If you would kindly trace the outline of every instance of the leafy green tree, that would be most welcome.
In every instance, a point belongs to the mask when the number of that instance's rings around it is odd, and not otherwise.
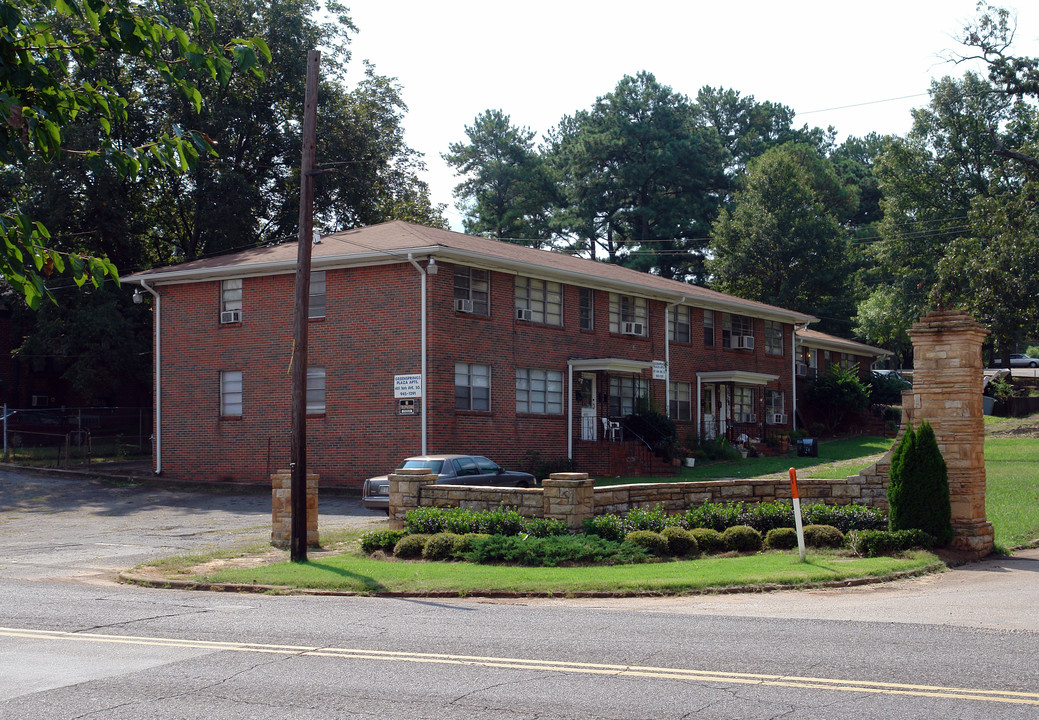
[[[947,466],[941,454],[933,429],[926,419],[916,431],[908,427],[892,458],[888,491],[889,509],[889,526],[892,531],[918,529],[933,535],[941,547],[949,544],[954,536],[951,521],[951,505]]]
[[[134,180],[154,166],[183,172],[213,148],[204,134],[175,124],[161,128],[144,144],[125,143],[116,130],[128,119],[133,100],[139,99],[141,88],[122,87],[94,71],[112,61],[134,62],[150,69],[163,89],[176,92],[197,111],[203,100],[196,84],[206,76],[226,87],[235,71],[250,70],[259,77],[258,60],[270,56],[263,40],[232,38],[226,44],[198,39],[206,30],[213,32],[217,22],[207,3],[186,0],[171,4],[171,10],[184,9],[186,22],[177,24],[155,6],[123,0],[88,0],[80,5],[66,0],[17,0],[5,4],[0,19],[0,110],[7,122],[0,124],[0,165],[18,174],[34,157],[49,162],[63,155],[78,155],[92,172],[106,172],[110,167],[118,177]],[[2,208],[0,227],[5,243],[0,252],[0,274],[35,308],[48,293],[44,280],[53,272],[68,272],[80,287],[88,280],[99,286],[106,276],[117,277],[116,267],[107,259],[75,250],[54,249],[51,234],[44,224],[15,205]],[[65,130],[74,123],[94,126],[82,147],[70,145]]]
[[[735,209],[722,211],[713,229],[712,256],[708,264],[714,287],[725,292],[829,318],[846,317],[851,304],[848,281],[848,250],[841,221],[850,217],[855,205],[855,196],[841,184],[829,162],[808,145],[788,144],[767,151],[750,162],[740,189],[735,194]]]
[[[820,410],[825,418],[825,424],[830,432],[836,432],[849,413],[861,411],[868,407],[870,391],[867,385],[859,378],[857,365],[845,369],[838,365],[831,365],[827,371],[820,373],[816,379],[808,384],[805,391],[805,402]]]
[[[899,299],[895,290],[889,285],[880,285],[875,288],[866,299],[858,303],[857,312],[854,318],[854,331],[856,335],[875,345],[891,350],[895,354],[896,366],[902,367],[911,354],[912,343],[907,333],[916,317],[899,312]]]
[[[707,234],[718,209],[725,184],[723,171],[726,155],[715,130],[697,125],[689,99],[657,81],[651,73],[641,72],[635,76],[624,76],[613,91],[599,98],[591,109],[564,119],[552,134],[551,154],[564,189],[566,212],[560,217],[560,231],[591,250],[597,246],[604,248],[611,262],[620,262],[670,278],[701,277]]]
[[[555,191],[546,162],[534,147],[534,132],[528,128],[512,126],[510,117],[501,110],[488,110],[476,117],[473,124],[464,128],[468,141],[451,143],[443,158],[464,179],[453,190],[466,216],[462,222],[467,233],[511,240],[525,239],[540,244],[550,239],[549,217],[551,209],[556,203]]]

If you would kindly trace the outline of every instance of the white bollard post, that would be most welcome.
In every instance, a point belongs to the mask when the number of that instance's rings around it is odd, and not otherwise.
[[[800,561],[805,563],[806,557],[806,552],[804,539],[800,504],[796,478],[796,469],[792,467],[789,470],[792,492],[792,500],[796,531],[799,550]]]

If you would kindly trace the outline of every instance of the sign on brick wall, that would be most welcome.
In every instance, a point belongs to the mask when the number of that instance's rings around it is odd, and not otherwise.
[[[395,375],[394,380],[394,399],[407,398],[420,398],[422,389],[422,378],[421,374],[416,374],[412,375]]]

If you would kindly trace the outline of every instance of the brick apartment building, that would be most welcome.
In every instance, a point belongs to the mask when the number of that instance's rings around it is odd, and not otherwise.
[[[583,472],[610,473],[611,451],[634,441],[618,424],[645,400],[677,421],[681,440],[691,435],[763,437],[768,432],[792,427],[798,375],[794,330],[815,320],[811,316],[608,264],[398,221],[325,236],[313,247],[308,360],[308,469],[321,475],[321,484],[359,487],[366,476],[384,473],[408,454],[454,452],[484,454],[509,467],[520,468],[531,451],[546,459],[573,457]],[[147,271],[127,278],[155,295],[156,472],[184,479],[259,482],[288,463],[293,299],[297,246],[292,243]],[[425,367],[425,383],[414,383]]]

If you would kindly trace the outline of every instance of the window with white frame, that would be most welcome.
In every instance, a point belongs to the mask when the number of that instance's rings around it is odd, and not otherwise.
[[[670,394],[669,407],[671,419],[677,421],[690,421],[692,418],[692,388],[691,383],[681,382],[670,382]]]
[[[455,310],[481,315],[489,315],[489,271],[462,266],[455,266],[454,275],[454,292]]]
[[[783,414],[785,411],[785,396],[783,391],[769,389],[765,391],[765,400],[766,414],[770,415],[777,414]]]
[[[783,332],[783,327],[782,323],[766,320],[765,323],[765,349],[767,354],[776,355],[783,355],[784,351]]]
[[[455,363],[455,410],[465,410],[490,412],[490,379],[491,369],[489,365],[472,363]]]
[[[610,332],[642,336],[648,336],[648,304],[645,298],[610,293]]]
[[[623,417],[631,414],[639,408],[646,392],[641,376],[626,376],[611,376],[609,384],[609,396],[608,400],[609,416],[614,417]]]
[[[519,368],[516,371],[516,413],[546,414],[563,414],[563,375],[561,371]]]
[[[715,345],[715,312],[712,310],[706,309],[703,311],[704,315],[703,325],[704,329],[704,344],[707,348]]]
[[[690,307],[680,305],[673,308],[669,319],[671,340],[680,343],[690,343],[691,331]]]
[[[315,271],[311,273],[309,296],[309,318],[324,318],[326,314],[326,271]]]
[[[515,281],[515,304],[518,319],[558,326],[562,325],[562,287],[560,283],[552,282],[528,277],[516,276]]]
[[[220,307],[221,311],[220,316],[221,323],[227,323],[240,322],[241,320],[243,293],[243,280],[239,278],[221,281],[221,303]]]
[[[753,349],[753,318],[736,314],[722,313],[722,347],[734,349]]]
[[[758,420],[755,413],[754,390],[751,386],[744,386],[736,385],[733,391],[733,403],[734,421],[737,423],[756,423]]]
[[[326,411],[326,372],[324,367],[308,367],[306,377],[306,411],[307,415],[324,414]]]
[[[594,330],[594,314],[593,310],[594,304],[594,291],[590,288],[583,287],[579,289],[579,326],[581,330]]]
[[[243,371],[222,371],[220,375],[220,413],[222,417],[238,417],[242,415],[243,405]]]

